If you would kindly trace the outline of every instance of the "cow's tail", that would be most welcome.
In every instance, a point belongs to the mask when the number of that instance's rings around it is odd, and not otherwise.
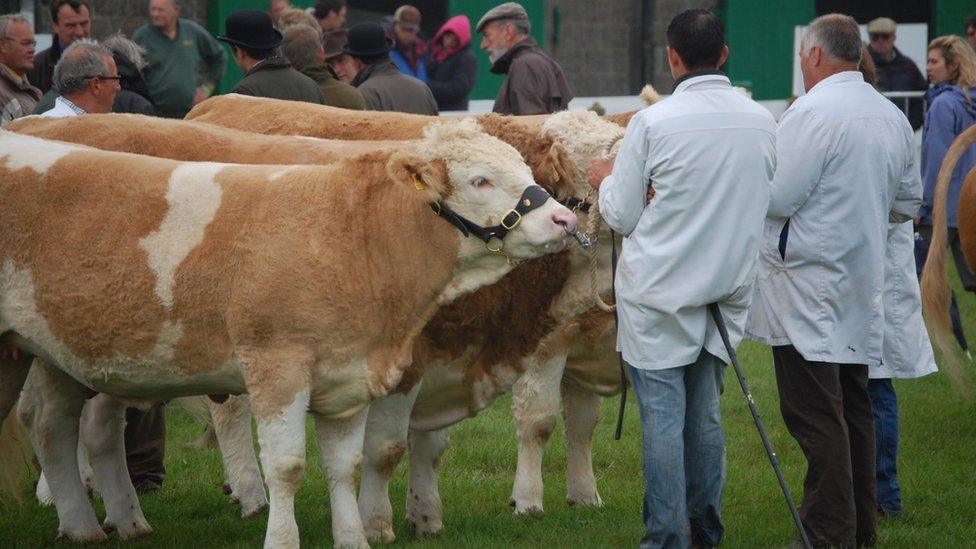
[[[649,106],[661,101],[662,97],[660,95],[652,85],[648,84],[644,86],[639,95],[640,98],[645,104]]]
[[[27,433],[18,420],[15,413],[11,413],[0,423],[0,503],[23,503],[23,488],[25,480],[32,468],[33,453]]]
[[[948,230],[947,221],[947,207],[949,185],[954,171],[962,154],[976,142],[976,126],[971,126],[952,143],[943,161],[938,175],[933,198],[933,218],[932,237],[922,277],[921,283],[924,317],[935,347],[943,359],[944,370],[961,389],[966,390],[965,376],[961,370],[959,356],[955,348],[951,325],[950,312],[951,291],[949,285],[947,269]]]

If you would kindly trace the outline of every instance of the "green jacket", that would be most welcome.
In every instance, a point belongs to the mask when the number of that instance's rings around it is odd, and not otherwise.
[[[319,86],[310,78],[291,68],[287,60],[279,56],[274,56],[261,61],[250,69],[231,91],[238,94],[285,100],[302,101],[324,105],[328,104],[326,98]]]
[[[326,98],[328,106],[357,110],[365,110],[365,102],[361,93],[354,87],[339,81],[333,74],[331,69],[323,64],[304,67],[300,72],[313,80],[318,84]]]
[[[226,54],[220,44],[201,26],[191,20],[179,19],[176,38],[171,40],[159,29],[149,24],[137,28],[132,39],[146,50],[145,58],[148,64],[144,74],[158,115],[173,118],[182,118],[191,109],[197,86],[205,82],[217,84],[226,66]]]

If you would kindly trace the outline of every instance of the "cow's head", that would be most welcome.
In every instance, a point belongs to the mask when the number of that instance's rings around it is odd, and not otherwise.
[[[432,124],[425,129],[425,137],[413,149],[395,154],[388,162],[387,171],[392,179],[416,191],[427,193],[431,203],[478,227],[489,228],[503,226],[507,229],[502,239],[492,238],[487,242],[479,241],[477,229],[468,231],[470,236],[462,240],[462,258],[482,256],[499,249],[505,257],[517,260],[534,258],[546,253],[560,250],[565,244],[568,233],[576,230],[577,220],[573,213],[546,195],[537,195],[531,171],[513,147],[481,131],[477,121],[468,119]],[[529,210],[520,215],[512,215],[512,211],[520,208]],[[457,220],[449,220],[457,226]]]
[[[590,161],[594,157],[615,154],[624,133],[624,128],[603,119],[591,111],[563,111],[549,116],[542,126],[542,133],[553,138],[565,148],[578,174],[577,180],[581,186],[577,191],[585,193],[589,187],[584,176]]]

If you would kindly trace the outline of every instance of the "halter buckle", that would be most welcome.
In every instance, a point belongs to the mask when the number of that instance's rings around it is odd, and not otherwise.
[[[507,230],[511,230],[515,228],[519,224],[522,219],[522,214],[517,211],[513,209],[506,213],[501,222],[502,227],[503,227]],[[514,222],[510,225],[506,224],[506,220],[513,212],[517,217]]]

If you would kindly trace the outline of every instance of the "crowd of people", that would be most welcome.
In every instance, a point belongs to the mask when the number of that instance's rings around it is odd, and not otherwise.
[[[925,74],[895,46],[898,24],[886,17],[868,22],[869,44],[863,44],[856,21],[836,13],[812,20],[800,44],[800,65],[806,91],[777,122],[767,110],[736,91],[721,70],[729,54],[722,21],[708,10],[683,11],[668,25],[667,59],[676,83],[670,98],[633,116],[616,159],[594,159],[587,174],[606,222],[625,237],[616,282],[620,349],[639,402],[644,432],[644,547],[715,545],[723,539],[722,494],[726,480],[725,443],[718,403],[729,355],[706,308],[718,303],[735,346],[746,337],[771,345],[783,420],[808,462],[800,514],[807,533],[816,546],[873,545],[879,516],[896,517],[904,511],[897,477],[898,407],[892,378],[917,378],[937,369],[921,315],[918,280],[931,239],[935,180],[951,142],[976,121],[976,13],[964,23],[966,36],[941,36],[928,43]],[[214,93],[227,62],[223,41],[244,74],[232,92],[349,108],[428,114],[466,109],[477,71],[470,20],[462,15],[449,18],[427,43],[420,38],[421,11],[405,4],[381,22],[361,22],[346,28],[346,0],[323,1],[307,11],[273,0],[266,11],[246,10],[231,14],[218,38],[180,14],[180,0],[149,0],[150,21],[128,38],[120,34],[94,42],[89,0],[55,0],[50,5],[54,44],[38,54],[31,22],[19,15],[0,16],[0,107],[3,122],[34,113],[53,118],[119,111],[179,118]],[[491,9],[474,26],[497,74],[505,74],[493,111],[517,116],[566,110],[573,95],[558,64],[530,37],[531,24],[523,6],[511,1]],[[163,481],[164,407],[127,412],[126,444],[130,474],[139,490],[157,490]],[[965,175],[976,165],[976,148],[966,152],[951,179],[948,197],[949,244],[965,291],[976,291],[976,276],[968,268],[959,245],[957,205]],[[904,112],[877,91],[925,91]],[[950,313],[960,349],[969,351],[955,299]],[[922,129],[921,163],[917,163],[914,131]]]
[[[306,10],[294,8],[285,0],[271,0],[267,12],[248,10],[232,13],[225,22],[225,34],[216,38],[192,20],[181,17],[180,0],[149,0],[149,22],[135,30],[130,40],[119,33],[110,39],[115,69],[92,77],[108,88],[113,80],[123,91],[109,110],[181,118],[194,106],[214,93],[229,61],[220,41],[227,43],[234,61],[246,75],[231,90],[236,93],[309,102],[353,109],[386,110],[435,115],[442,111],[466,111],[477,73],[477,60],[472,47],[471,21],[463,14],[448,19],[427,43],[420,36],[421,11],[405,4],[379,22],[365,21],[346,28],[347,0],[325,0]],[[21,116],[51,112],[59,96],[54,78],[55,67],[74,43],[94,43],[91,6],[87,0],[57,0],[49,4],[53,38],[51,47],[36,54],[32,22],[17,15],[5,16],[0,106],[4,109],[2,123]],[[498,95],[495,111],[506,114],[542,114],[564,109],[573,97],[559,66],[529,36],[531,25],[523,6],[508,2],[488,11],[475,28],[485,36],[480,46],[491,55],[493,72],[508,75]],[[63,104],[53,115],[65,112]]]

